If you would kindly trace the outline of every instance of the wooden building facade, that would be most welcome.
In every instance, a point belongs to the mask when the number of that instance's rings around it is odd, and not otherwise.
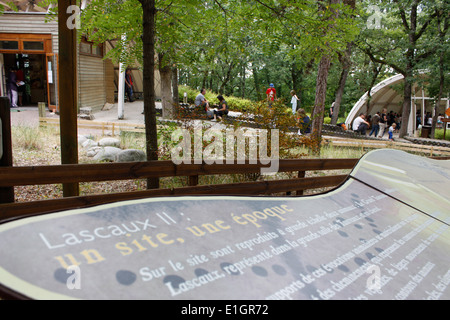
[[[26,76],[26,86],[21,94],[22,98],[22,105],[35,105],[39,102],[45,102],[50,110],[58,111],[58,23],[56,19],[50,19],[47,11],[35,6],[35,10],[31,9],[26,12],[22,10],[17,11],[9,10],[0,15],[0,96],[7,96],[7,90],[6,81],[11,68],[15,66],[22,70]],[[99,110],[107,103],[113,103],[117,102],[118,80],[119,75],[118,65],[114,65],[111,60],[104,57],[111,48],[111,44],[107,43],[97,46],[83,37],[78,46],[77,63],[78,67],[77,76],[78,86],[77,90],[79,107],[91,107],[94,111]],[[138,97],[143,90],[142,81],[143,77],[139,67],[133,67],[132,72],[135,80],[133,85]],[[160,96],[160,82],[156,74],[156,97]]]

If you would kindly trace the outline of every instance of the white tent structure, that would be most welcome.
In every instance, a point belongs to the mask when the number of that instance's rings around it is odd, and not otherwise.
[[[386,108],[388,112],[392,111],[399,114],[402,114],[403,98],[403,85],[404,77],[400,73],[379,83],[371,89],[371,95],[370,106],[367,110],[367,103],[370,95],[366,92],[354,106],[348,115],[345,122],[347,127],[351,128],[351,122],[362,113],[370,115],[374,115],[376,112],[381,111]],[[417,82],[413,84],[412,93],[410,118],[408,122],[408,135],[414,135],[417,127],[419,125],[416,121],[416,112],[421,113],[422,125],[427,125],[423,123],[426,112],[432,113],[434,109],[434,100],[427,96],[426,90]],[[445,114],[446,109],[450,108],[450,99],[447,97],[441,99],[439,107],[438,114]]]

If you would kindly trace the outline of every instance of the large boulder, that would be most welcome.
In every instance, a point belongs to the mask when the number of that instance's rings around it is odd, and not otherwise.
[[[120,141],[119,139],[107,137],[108,138],[101,138],[103,139],[99,140],[98,145],[100,146],[107,147],[105,146],[116,147],[120,147]]]
[[[135,149],[127,149],[118,153],[115,158],[115,162],[138,162],[145,161],[146,159],[146,155],[144,151]]]
[[[105,147],[97,153],[94,157],[94,160],[99,161],[114,161],[117,154],[121,152],[123,150],[122,149],[114,147]]]

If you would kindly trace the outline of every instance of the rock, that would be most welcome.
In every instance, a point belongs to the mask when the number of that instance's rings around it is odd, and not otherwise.
[[[117,154],[123,150],[119,149],[121,148],[111,147],[108,146],[103,148],[94,156],[94,160],[99,161],[114,161]]]
[[[91,157],[95,157],[102,149],[103,151],[103,148],[98,146],[94,146],[96,147],[92,147],[86,151],[86,156]]]
[[[105,103],[105,104],[102,109],[102,111],[107,111],[113,108],[114,106],[114,104],[109,103]]]
[[[91,139],[89,139],[85,140],[82,144],[82,147],[85,149],[90,149],[92,147],[98,146],[98,143]]]
[[[93,114],[89,115],[85,114],[81,114],[77,116],[79,117],[77,118],[79,118],[83,120],[94,120],[95,118]]]
[[[92,113],[92,108],[90,107],[83,107],[79,109],[80,113],[80,114],[91,115]]]
[[[83,135],[78,135],[78,144],[81,145],[87,140],[89,139],[85,136]]]
[[[144,151],[135,149],[129,149],[121,151],[117,154],[115,158],[115,162],[138,162],[145,161],[146,159],[146,155]]]
[[[92,108],[90,107],[83,107],[79,110],[80,112],[78,116],[80,119],[87,120],[93,120],[95,118],[93,114],[92,113]]]
[[[109,138],[104,138],[99,141],[98,144],[100,146],[107,147],[105,146],[120,147],[120,140],[115,138],[111,138],[107,137]]]

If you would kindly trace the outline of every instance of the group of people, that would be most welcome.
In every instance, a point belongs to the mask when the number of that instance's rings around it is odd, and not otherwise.
[[[219,100],[219,104],[216,108],[212,108],[209,101],[205,98],[206,89],[202,88],[200,92],[196,97],[194,102],[195,106],[205,110],[207,117],[213,121],[222,120],[222,116],[229,114],[229,108],[227,102],[221,94],[216,98]],[[294,92],[292,92],[292,101],[293,105],[292,109],[294,114],[296,114],[296,118],[298,127],[299,127],[298,134],[307,134],[311,132],[311,121],[304,109],[298,109],[297,111],[297,106],[296,102],[298,99]],[[273,84],[270,85],[266,92],[267,96],[267,100],[270,108],[271,108],[273,103],[276,99],[276,90]]]
[[[433,121],[433,117],[431,113],[432,112],[427,112],[425,115],[423,124],[426,126],[432,126]],[[437,118],[436,126],[437,128],[441,128],[443,127],[443,123],[442,119],[444,119],[444,115],[443,114],[439,114]],[[417,127],[422,124],[421,117],[421,113],[419,109],[416,114],[416,123]]]
[[[386,108],[381,111],[382,112],[378,112],[371,116],[367,117],[363,112],[353,121],[352,127],[353,131],[357,132],[365,136],[369,128],[371,128],[369,135],[370,137],[374,133],[374,137],[383,138],[387,128],[389,140],[393,140],[393,136],[394,132],[400,128],[400,121],[401,117],[397,114],[392,111],[388,113]]]
[[[196,107],[200,107],[205,110],[207,117],[213,121],[222,120],[222,116],[229,114],[228,105],[226,101],[222,95],[220,95],[216,98],[219,100],[219,104],[217,108],[213,108],[211,107],[209,102],[206,98],[205,96],[206,92],[206,88],[202,88],[200,92],[195,99],[194,103]]]

